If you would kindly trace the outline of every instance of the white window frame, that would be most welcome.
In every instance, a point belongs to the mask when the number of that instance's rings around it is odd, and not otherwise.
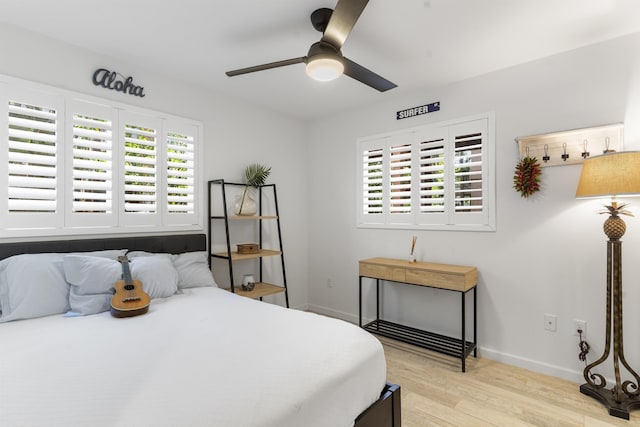
[[[364,228],[468,231],[496,231],[495,182],[495,114],[490,112],[362,138],[357,140],[357,207],[357,227]],[[476,152],[463,156],[467,160],[476,161],[481,172],[474,171],[468,172],[481,188],[481,192],[468,189],[465,193],[473,192],[473,196],[467,196],[468,200],[481,194],[481,209],[474,211],[468,208],[456,211],[456,177],[456,137],[461,145],[465,143],[462,135],[474,134],[469,143],[480,141],[480,146],[474,146]],[[444,209],[434,202],[433,211],[426,212],[424,206],[421,213],[421,198],[427,191],[421,191],[421,159],[420,146],[425,141],[433,141],[434,152],[443,156],[444,165],[429,168],[443,167],[444,172],[443,181],[444,191],[433,190],[434,194],[444,193]],[[375,176],[374,186],[381,185],[382,208],[373,213],[368,208],[372,197],[365,186],[365,176],[372,167],[365,164],[365,155],[371,150],[382,150],[382,182]],[[402,160],[402,173],[392,173],[391,165],[394,148],[411,146],[411,166]],[[395,199],[400,200],[400,206],[391,207],[392,194],[396,195]],[[410,199],[406,192],[410,181]],[[442,139],[442,150],[438,145]],[[424,163],[422,171],[428,166]]]
[[[0,240],[28,237],[110,234],[127,234],[203,231],[203,195],[204,187],[201,177],[203,142],[203,124],[198,121],[78,93],[7,76],[0,75],[0,139],[3,143],[0,149],[0,163],[3,169],[7,168],[9,151],[8,100],[55,108],[57,113],[56,144],[56,212],[36,213],[8,212],[8,173],[0,174]],[[73,117],[77,114],[112,120],[112,213],[102,212],[73,212],[74,189],[73,178],[74,167]],[[153,127],[156,131],[156,176],[160,183],[156,188],[156,210],[154,214],[133,215],[124,213],[124,124],[132,119],[136,125]],[[190,163],[193,187],[184,191],[192,192],[188,213],[169,212],[167,205],[167,132],[173,132],[188,136],[192,144],[193,151]]]

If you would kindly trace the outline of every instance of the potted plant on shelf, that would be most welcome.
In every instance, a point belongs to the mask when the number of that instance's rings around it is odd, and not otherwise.
[[[257,188],[264,185],[268,176],[269,176],[271,168],[257,163],[246,166],[244,173],[244,182],[245,186],[241,195],[239,195],[235,205],[235,209],[234,211],[236,215],[255,215],[257,211],[257,205],[254,199],[255,196],[252,191],[252,188]]]

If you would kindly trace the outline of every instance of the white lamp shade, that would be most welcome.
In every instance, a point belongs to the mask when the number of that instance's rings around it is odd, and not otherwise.
[[[306,67],[307,74],[312,78],[319,81],[330,81],[335,79],[342,75],[344,71],[344,65],[338,60],[333,58],[321,57],[309,61]]]

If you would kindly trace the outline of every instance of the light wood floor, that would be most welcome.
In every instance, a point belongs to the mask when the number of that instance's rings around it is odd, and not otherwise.
[[[597,427],[610,426],[640,426],[640,410],[633,411],[629,421],[609,416],[607,410],[597,401],[580,393],[578,384],[482,358],[475,359],[471,356],[467,360],[467,373],[461,373],[459,363],[456,359],[408,346],[388,340],[384,340],[389,382],[400,384],[402,393],[402,427],[433,426],[462,426],[466,427],[485,426],[552,426],[556,427],[575,426]]]

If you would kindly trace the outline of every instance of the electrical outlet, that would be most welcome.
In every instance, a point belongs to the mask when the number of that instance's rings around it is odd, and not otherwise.
[[[582,338],[584,339],[586,338],[587,330],[587,322],[585,321],[574,319],[574,323],[573,334],[575,336],[579,336],[578,330],[582,330]]]
[[[557,316],[549,314],[545,314],[544,317],[544,329],[552,332],[556,332],[557,330]]]
[[[333,286],[332,280],[331,278],[327,278],[327,286],[328,288],[332,288]]]

